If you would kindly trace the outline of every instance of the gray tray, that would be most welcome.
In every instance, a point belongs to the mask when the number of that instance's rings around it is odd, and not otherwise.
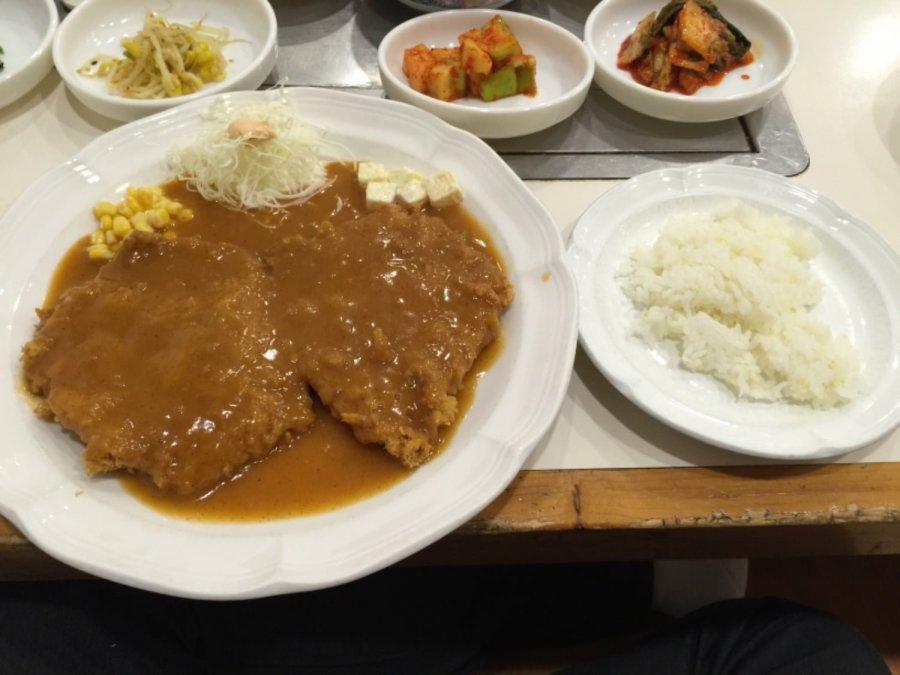
[[[523,137],[489,142],[522,178],[530,179],[582,179],[627,178],[655,168],[709,161],[762,168],[788,177],[805,171],[810,159],[787,103],[781,95],[763,109],[742,118],[709,124],[681,124],[662,121],[636,113],[614,101],[594,85],[583,107],[573,117],[545,131]],[[383,95],[377,64],[377,45],[389,29],[417,14],[394,0],[271,0],[279,21],[279,51],[276,67],[268,81],[293,86],[318,86],[353,90],[374,95]],[[518,0],[505,7],[546,18],[581,37],[585,19],[595,4],[594,0]]]

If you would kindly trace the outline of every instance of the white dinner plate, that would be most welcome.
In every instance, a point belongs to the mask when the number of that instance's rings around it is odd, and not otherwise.
[[[92,229],[91,204],[123,192],[127,184],[153,184],[170,178],[163,159],[170,146],[193,139],[209,100],[197,101],[116,129],[97,139],[71,160],[44,175],[15,202],[0,221],[0,423],[5,433],[0,449],[0,511],[48,554],[84,571],[144,589],[197,598],[246,598],[320,588],[345,582],[377,570],[419,550],[459,526],[493,500],[512,479],[557,414],[569,380],[577,336],[575,283],[563,260],[563,243],[554,222],[532,193],[488,145],[422,111],[400,103],[323,89],[293,88],[283,92],[304,119],[328,130],[331,139],[346,146],[356,157],[425,171],[452,170],[465,192],[465,206],[484,223],[504,257],[516,297],[503,319],[505,345],[500,357],[479,383],[473,404],[444,453],[386,492],[329,513],[261,523],[213,524],[174,519],[153,511],[127,494],[114,478],[88,478],[84,473],[81,444],[55,424],[37,419],[19,393],[21,348],[34,332],[34,308],[40,305],[55,265],[72,242]],[[244,92],[222,95],[232,101],[260,100],[277,92]]]
[[[781,459],[806,459],[833,456],[867,444],[889,432],[900,419],[900,258],[873,229],[810,189],[761,170],[710,164],[678,169],[665,169],[640,175],[607,192],[591,206],[576,225],[567,256],[579,288],[581,342],[595,364],[624,395],[659,420],[691,436],[736,452]],[[865,385],[862,396],[841,407],[818,411],[807,406],[743,401],[712,377],[678,368],[676,356],[664,346],[651,347],[632,334],[635,310],[614,276],[634,246],[652,242],[669,217],[678,213],[710,213],[720,204],[737,198],[763,211],[787,214],[821,241],[822,251],[812,262],[812,269],[824,285],[824,297],[813,313],[836,333],[846,335],[859,353]]]

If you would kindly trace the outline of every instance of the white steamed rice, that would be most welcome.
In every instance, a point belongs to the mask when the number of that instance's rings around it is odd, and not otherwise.
[[[653,244],[636,247],[617,275],[624,293],[633,301],[638,311],[634,333],[650,343],[673,340],[684,368],[716,377],[741,397],[764,401],[788,401],[823,408],[844,404],[858,393],[860,365],[855,351],[845,336],[836,336],[809,312],[821,300],[822,286],[810,269],[809,261],[819,253],[819,241],[781,215],[764,215],[746,204],[730,203],[707,216],[682,216],[669,221]]]

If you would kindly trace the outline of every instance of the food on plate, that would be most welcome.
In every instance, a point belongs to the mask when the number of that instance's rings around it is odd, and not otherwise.
[[[357,166],[357,178],[361,187],[366,190],[367,207],[372,210],[397,202],[407,206],[422,207],[427,201],[432,206],[439,209],[459,204],[463,201],[462,190],[452,173],[448,171],[437,172],[426,178],[424,175],[405,167],[390,169],[381,164],[370,162],[359,162]]]
[[[302,379],[297,378],[275,332],[268,301],[272,293],[272,281],[259,257],[233,245],[188,238],[169,239],[140,231],[127,238],[114,258],[101,268],[95,279],[66,291],[52,307],[43,312],[34,338],[24,346],[22,360],[28,390],[42,397],[43,412],[77,434],[86,445],[85,462],[89,474],[125,469],[147,473],[157,486],[183,493],[196,493],[234,475],[248,460],[267,455],[286,434],[304,432],[313,421],[311,400]]]
[[[713,375],[742,398],[763,401],[782,401],[826,408],[841,405],[853,399],[860,390],[860,364],[855,350],[845,336],[836,335],[811,313],[822,299],[822,285],[809,266],[821,247],[810,233],[796,226],[786,216],[762,214],[750,205],[731,202],[706,215],[685,214],[665,224],[655,242],[635,248],[617,275],[622,289],[638,309],[633,331],[650,344],[673,341],[684,369]]]
[[[442,208],[458,204],[462,201],[463,196],[460,188],[453,174],[448,171],[444,171],[435,174],[429,177],[426,183],[426,189],[428,198],[433,207]]]
[[[676,91],[690,96],[702,87],[715,85],[730,71],[753,61],[750,42],[738,28],[726,20],[711,0],[672,0],[657,13],[652,12],[642,19],[631,35],[622,42],[617,59],[618,67],[629,71],[638,83],[663,91]]]
[[[393,203],[397,196],[397,185],[388,181],[371,181],[366,187],[366,205],[369,210],[374,210]]]
[[[199,20],[188,25],[168,21],[155,12],[148,12],[142,29],[134,36],[122,39],[123,57],[97,55],[76,71],[85,76],[106,78],[110,91],[120,96],[138,99],[157,99],[175,97],[197,92],[207,83],[222,81],[226,77],[227,62],[222,52],[223,48],[229,41],[229,29],[206,26]]]
[[[330,508],[386,488],[441,450],[466,409],[479,375],[499,348],[502,314],[514,293],[488,235],[460,204],[463,195],[453,175],[445,171],[427,177],[411,169],[368,162],[325,162],[320,141],[296,142],[272,163],[238,149],[234,166],[244,182],[204,169],[209,161],[198,146],[174,151],[198,169],[159,187],[129,187],[120,203],[100,202],[95,208],[100,230],[76,242],[58,266],[34,338],[23,347],[22,360],[26,386],[37,398],[37,412],[74,431],[86,444],[85,460],[89,474],[118,470],[149,477],[154,487],[131,478],[128,488],[162,509],[190,517],[239,518],[242,513],[280,517]],[[272,111],[237,109],[210,116],[210,156],[222,157],[222,146],[235,141],[257,147],[305,132]],[[294,152],[322,169],[314,184],[273,186],[265,167],[285,176],[284,158]],[[372,186],[391,186],[393,196],[372,210]],[[102,236],[109,255],[84,255],[84,249]],[[325,475],[334,484],[327,490],[316,484]],[[354,462],[354,468],[332,466],[333,462]]]
[[[276,101],[234,108],[224,101],[213,105],[206,113],[203,127],[189,145],[174,148],[169,154],[168,162],[175,175],[207,199],[235,209],[278,209],[301,204],[322,190],[327,184],[325,165],[329,159],[337,156],[344,148],[326,140],[323,132],[300,119],[289,105]]]
[[[178,222],[185,222],[193,217],[192,212],[177,202],[167,199],[159,187],[136,187],[132,186],[127,188],[125,198],[118,202],[100,201],[93,208],[93,213],[98,225],[90,237],[90,243],[87,247],[88,257],[98,260],[109,260],[129,235],[133,232],[151,233],[157,230],[169,238],[175,235],[170,229]]]
[[[451,424],[457,415],[456,393],[480,352],[500,334],[500,314],[512,299],[512,289],[497,261],[484,249],[437,217],[390,206],[364,217],[338,224],[328,221],[312,224],[275,247],[265,258],[276,280],[276,305],[287,308],[278,327],[281,335],[293,343],[298,370],[318,396],[365,443],[379,443],[408,466],[418,466],[432,456],[442,428]]]
[[[517,38],[500,15],[496,15],[480,28],[473,28],[460,35],[458,47],[430,48],[422,42],[404,51],[403,71],[413,89],[443,101],[451,101],[471,95],[488,102],[519,94],[532,96],[537,93],[536,76],[536,60],[533,55],[525,54]]]

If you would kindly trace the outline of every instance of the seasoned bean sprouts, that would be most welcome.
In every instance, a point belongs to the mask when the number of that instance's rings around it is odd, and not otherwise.
[[[106,77],[110,91],[127,98],[142,99],[156,99],[179,96],[199,91],[205,83],[221,81],[225,78],[227,63],[221,49],[230,41],[228,28],[213,28],[198,21],[188,25],[169,22],[158,14],[149,11],[142,29],[135,36],[122,39],[124,55],[120,58],[100,54],[90,60],[76,72],[91,77]]]

